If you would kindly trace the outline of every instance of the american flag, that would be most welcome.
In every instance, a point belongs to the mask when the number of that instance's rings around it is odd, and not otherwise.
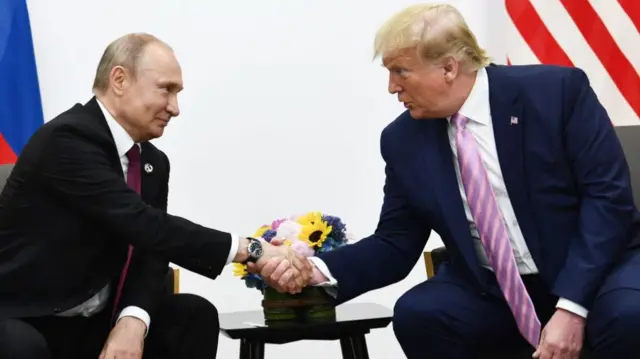
[[[579,67],[586,72],[599,99],[607,110],[614,126],[640,125],[640,0],[505,0],[508,22],[508,64],[530,64],[534,63],[553,64]]]

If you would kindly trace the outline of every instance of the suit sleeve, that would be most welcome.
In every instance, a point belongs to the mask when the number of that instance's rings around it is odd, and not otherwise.
[[[199,274],[213,279],[217,277],[224,268],[231,244],[231,237],[229,233],[207,228],[144,203],[140,196],[125,183],[98,144],[84,133],[69,126],[57,126],[49,135],[42,149],[38,163],[39,170],[37,174],[39,185],[82,216],[99,227],[111,229],[114,233],[114,238],[121,239],[130,243],[136,248],[153,254]]]
[[[558,276],[553,289],[553,293],[589,309],[608,272],[630,242],[628,234],[635,210],[631,189],[629,169],[623,151],[607,113],[598,100],[588,81],[586,74],[582,70],[574,69],[566,79],[564,85],[565,104],[567,105],[564,127],[565,149],[570,161],[581,196],[578,237],[573,238],[567,255],[565,264]]]
[[[355,243],[345,246],[333,251],[317,255],[327,266],[332,275],[337,281],[337,292],[336,303],[342,303],[371,290],[381,288],[399,281],[408,275],[421,255],[431,231],[430,227],[424,218],[417,219],[415,212],[407,201],[393,168],[386,160],[385,172],[384,199],[377,227],[374,234]],[[385,157],[385,134],[381,143],[383,157]]]
[[[167,294],[165,287],[165,280],[169,267],[169,261],[159,256],[155,255],[151,251],[135,248],[132,260],[129,274],[125,283],[120,309],[131,306],[138,307],[146,311],[149,316],[153,319],[158,300]],[[169,159],[164,155],[167,176],[163,183],[162,191],[154,202],[156,202],[158,208],[166,212],[168,206],[169,168]]]

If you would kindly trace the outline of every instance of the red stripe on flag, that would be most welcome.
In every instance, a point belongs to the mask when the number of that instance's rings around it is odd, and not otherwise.
[[[604,24],[588,0],[560,0],[577,26],[583,36],[605,68],[624,97],[640,118],[640,77],[630,62],[622,52]]]
[[[13,164],[17,161],[17,157],[14,152],[9,145],[4,139],[1,132],[0,134],[0,165],[7,164]]]
[[[572,62],[550,32],[529,0],[506,0],[506,9],[514,24],[522,36],[541,63],[546,64],[552,64],[568,66],[573,66]]]
[[[620,5],[627,14],[632,21],[638,31],[640,32],[640,1],[636,0],[617,0]]]

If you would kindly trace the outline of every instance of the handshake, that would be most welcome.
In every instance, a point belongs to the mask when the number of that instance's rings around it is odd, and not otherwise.
[[[293,294],[300,293],[305,286],[319,284],[328,280],[313,264],[308,258],[297,252],[289,246],[285,244],[285,239],[274,238],[269,242],[259,240],[262,247],[262,253],[259,259],[254,262],[247,263],[247,271],[262,276],[264,280],[269,286],[282,293],[287,292]],[[243,242],[240,248],[246,248]],[[243,239],[244,242],[249,240]]]

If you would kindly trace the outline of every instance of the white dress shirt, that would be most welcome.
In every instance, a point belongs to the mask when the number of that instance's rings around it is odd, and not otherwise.
[[[477,73],[477,78],[470,94],[459,111],[463,115],[469,119],[465,129],[472,134],[478,144],[481,156],[496,198],[497,204],[505,221],[513,251],[520,274],[538,274],[538,269],[532,257],[518,223],[508,194],[499,163],[491,117],[489,94],[489,85],[486,71],[483,67]],[[457,158],[456,137],[456,127],[449,122],[448,131],[448,136],[454,159],[453,164],[456,174],[460,193],[469,225],[479,263],[490,270],[492,270],[471,213],[462,182]],[[588,312],[584,307],[561,297],[556,306],[586,318]],[[326,265],[318,258],[314,257],[312,260],[318,269],[330,280],[322,286],[336,285],[337,281],[331,275]]]
[[[120,159],[125,181],[127,177],[129,161],[126,154],[132,147],[135,142],[122,126],[117,122],[100,101],[97,101],[102,112],[105,118],[114,140],[118,154]],[[65,312],[58,314],[58,316],[82,316],[89,317],[103,310],[109,298],[110,283],[101,290],[101,291],[85,302]],[[128,306],[123,309],[117,319],[128,316],[135,317],[143,321],[146,325],[147,329],[147,333],[150,326],[150,317],[148,313],[141,308],[134,306]],[[230,264],[238,250],[239,242],[237,235],[231,235],[232,240],[231,249],[226,263]]]

